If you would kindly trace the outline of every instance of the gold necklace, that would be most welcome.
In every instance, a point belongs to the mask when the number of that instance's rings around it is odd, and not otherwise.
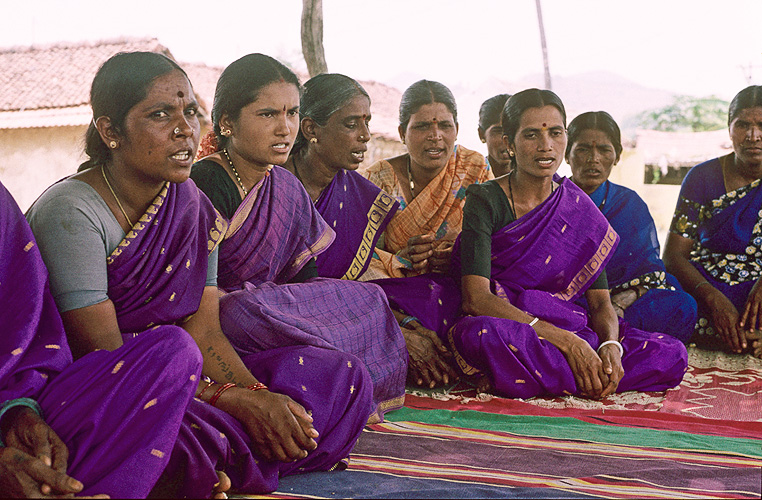
[[[247,196],[248,192],[246,188],[245,188],[239,175],[228,153],[226,147],[223,152],[234,174],[236,179],[244,194],[244,196]]]
[[[408,154],[407,165],[407,171],[410,189],[411,191],[411,200],[416,197],[415,196],[414,187],[414,182],[412,177],[411,168],[411,160],[409,155]]]
[[[105,173],[105,165],[102,165],[101,171],[104,179],[109,189],[117,203],[117,204],[129,225],[132,229],[133,224],[127,214],[115,192],[108,179]]]

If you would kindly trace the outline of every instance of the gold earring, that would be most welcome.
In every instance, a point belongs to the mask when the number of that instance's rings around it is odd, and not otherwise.
[[[232,134],[232,130],[228,129],[221,129],[221,135],[228,137]]]
[[[510,150],[509,151],[509,157],[513,158],[514,156],[514,152]]]
[[[115,149],[118,148],[118,144],[115,140],[111,140],[113,141],[110,141],[109,146],[111,149]]]
[[[486,143],[486,139],[483,139],[482,137],[481,141],[482,143]]]
[[[312,137],[309,141],[310,143],[314,144],[318,143],[318,139],[316,137]]]

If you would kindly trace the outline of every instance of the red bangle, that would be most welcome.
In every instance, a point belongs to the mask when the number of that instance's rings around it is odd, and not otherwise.
[[[223,393],[227,390],[231,388],[236,386],[236,384],[232,383],[227,383],[223,385],[213,394],[213,395],[208,402],[210,405],[215,406],[217,401],[222,394]]]
[[[266,385],[260,382],[257,382],[257,383],[247,386],[246,385],[246,389],[253,391],[262,390],[262,389],[267,390],[268,388]]]
[[[205,391],[211,386],[215,384],[215,382],[214,381],[210,381],[201,391],[198,395],[197,398],[200,399]]]

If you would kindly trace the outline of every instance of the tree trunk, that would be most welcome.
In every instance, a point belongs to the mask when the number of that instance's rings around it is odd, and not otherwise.
[[[552,91],[551,78],[549,68],[549,63],[548,59],[547,46],[543,21],[541,6],[541,0],[535,0],[540,34],[543,57],[545,81],[545,88]],[[304,0],[306,5],[309,0]]]
[[[301,22],[301,39],[303,55],[306,62],[310,77],[327,72],[327,67],[323,43],[323,23],[322,0],[303,0],[303,8]]]

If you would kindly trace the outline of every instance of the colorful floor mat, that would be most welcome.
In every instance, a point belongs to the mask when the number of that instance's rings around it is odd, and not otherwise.
[[[314,474],[284,478],[273,497],[370,498],[761,498],[760,479],[762,472],[762,425],[750,422],[717,422],[699,418],[643,411],[602,410],[598,411],[544,409],[512,400],[499,400],[463,405],[456,401],[445,401],[409,396],[405,408],[388,414],[388,422],[367,427],[353,453],[349,469],[343,472]]]
[[[409,391],[404,408],[386,415],[388,421],[365,428],[347,471],[319,473],[283,478],[277,491],[267,498],[739,498],[761,498],[762,489],[762,359],[705,351],[689,348],[689,371],[680,387],[661,393],[622,393],[597,402],[575,397],[514,400],[478,394],[466,380],[441,391]]]
[[[725,420],[762,421],[762,360],[746,355],[737,355],[714,351],[704,351],[693,346],[688,348],[689,358],[689,368],[680,386],[663,392],[639,392],[631,391],[613,395],[598,401],[573,396],[553,397],[535,397],[524,402],[544,408],[563,409],[567,408],[593,410],[646,410]],[[477,395],[474,385],[465,380],[445,389],[425,390],[413,389],[412,394],[443,400],[455,399],[467,403],[473,400],[489,401],[496,398],[485,394]]]

